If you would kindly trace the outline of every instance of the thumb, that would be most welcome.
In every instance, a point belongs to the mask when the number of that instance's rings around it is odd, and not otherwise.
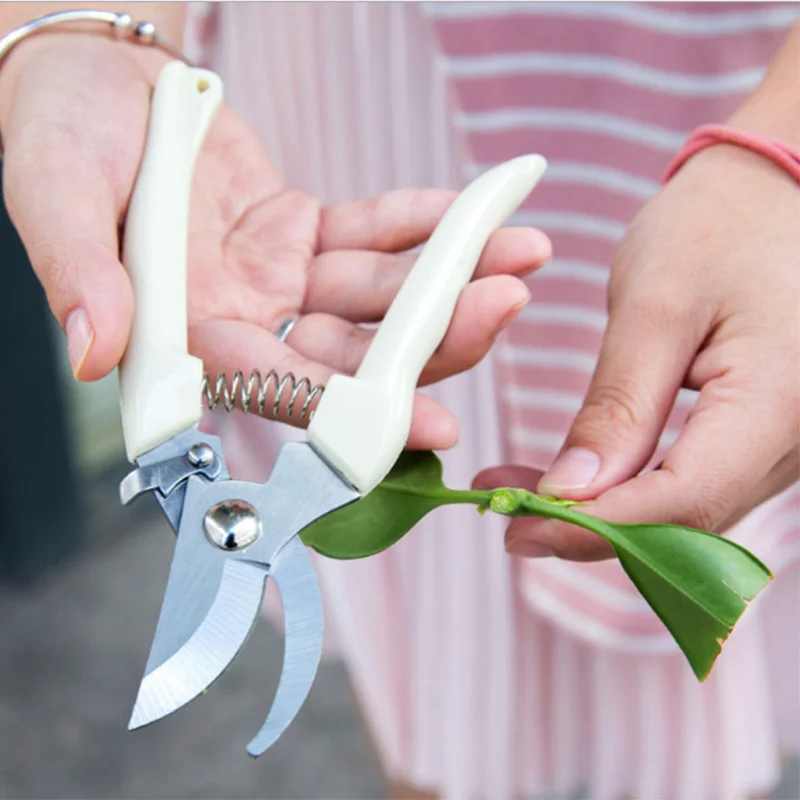
[[[133,296],[129,278],[119,259],[118,225],[121,214],[120,202],[95,159],[81,148],[70,147],[68,137],[52,135],[34,137],[9,148],[3,161],[3,190],[8,212],[21,238],[36,273],[45,290],[51,310],[66,333],[70,361],[75,378],[90,381],[103,377],[117,365],[123,354],[129,334],[133,309]]]
[[[638,473],[647,463],[654,451],[699,340],[689,311],[676,307],[670,311],[664,298],[656,296],[656,301],[640,302],[621,299],[613,305],[597,365],[581,409],[574,421],[559,455],[536,487],[540,493],[576,500],[590,499]]]

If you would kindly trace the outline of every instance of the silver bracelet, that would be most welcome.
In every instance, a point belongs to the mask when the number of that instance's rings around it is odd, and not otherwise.
[[[125,13],[121,14],[99,10],[69,10],[45,15],[30,21],[5,35],[0,41],[0,67],[15,46],[24,39],[50,27],[66,23],[85,22],[101,23],[109,28],[117,39],[126,39],[147,46],[155,46],[191,66],[195,66],[179,49],[158,35],[155,24],[151,22],[135,22],[130,14]],[[3,155],[3,142],[0,134],[0,161]]]
[[[135,22],[130,14],[120,14],[99,10],[69,10],[49,14],[35,19],[6,34],[0,41],[0,65],[19,42],[28,37],[50,27],[66,23],[81,23],[92,22],[107,25],[118,39],[127,39],[146,46],[155,46],[193,67],[191,63],[179,49],[158,35],[155,24],[151,22]]]

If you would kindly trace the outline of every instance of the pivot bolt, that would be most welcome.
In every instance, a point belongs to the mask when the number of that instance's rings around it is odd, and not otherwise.
[[[203,524],[206,535],[210,542],[221,549],[228,551],[243,549],[257,540],[262,535],[262,524],[257,511],[252,505],[242,500],[231,499],[220,502],[210,508],[205,516]]]

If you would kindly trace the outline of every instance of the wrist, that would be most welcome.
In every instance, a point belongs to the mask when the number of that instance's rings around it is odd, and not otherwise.
[[[19,42],[11,51],[0,65],[0,88],[4,80],[4,73],[18,73],[36,58],[53,51],[63,53],[63,57],[74,57],[76,53],[86,50],[103,53],[110,58],[122,57],[132,60],[154,80],[163,65],[176,57],[156,46],[147,46],[127,38],[116,38],[111,34],[88,24],[84,26],[72,26],[68,28],[54,28],[42,31]]]
[[[729,230],[734,237],[737,225],[746,238],[761,235],[762,230],[781,228],[780,220],[784,220],[787,230],[793,230],[800,208],[800,192],[797,184],[789,173],[762,154],[734,144],[718,143],[693,155],[665,185],[664,192],[684,203],[687,197],[704,198],[711,219],[718,212],[729,219],[725,224],[734,225]],[[737,223],[730,222],[735,218],[739,219]]]
[[[725,124],[733,128],[758,135],[766,136],[783,142],[796,150],[800,150],[800,80],[796,92],[788,92],[772,93],[768,95],[757,93],[753,95],[735,112],[728,119]]]
[[[786,178],[800,184],[800,73],[796,67],[800,58],[800,24],[794,26],[781,49],[773,60],[761,84],[729,118],[724,126],[714,125],[700,126],[689,138],[681,151],[668,167],[666,179],[670,179],[683,165],[695,160],[708,151],[723,149],[731,153],[728,157],[755,163],[754,158],[763,161],[761,168],[768,171],[781,170]],[[745,151],[739,155],[732,154],[735,149]]]
[[[84,30],[73,27],[68,30],[57,28],[46,30],[19,42],[7,56],[0,69],[0,136],[3,131],[18,84],[25,73],[41,64],[52,70],[57,70],[59,64],[66,64],[77,58],[93,60],[110,66],[115,63],[126,62],[134,67],[146,82],[153,86],[161,68],[173,57],[159,48],[143,46],[128,40],[118,40],[88,27]]]
[[[119,15],[128,14],[135,20],[146,20],[155,24],[160,34],[178,47],[182,46],[186,14],[186,2],[113,2],[80,0],[82,2],[49,2],[45,0],[35,2],[20,2],[0,3],[0,36],[4,36],[11,31],[47,15],[72,11],[100,11]],[[77,30],[81,26],[74,22],[57,28],[65,30]],[[96,26],[90,30],[98,31]]]
[[[760,154],[735,144],[724,142],[718,142],[698,152],[687,159],[680,172],[704,174],[711,169],[718,174],[726,173],[747,174],[749,180],[758,180],[759,175],[785,176],[787,180],[791,180],[788,175],[775,164]]]
[[[800,149],[800,71],[797,66],[800,61],[800,24],[794,26],[781,49],[771,64],[761,84],[728,119],[726,124],[739,129],[774,138],[796,149]]]
[[[82,9],[69,8],[66,3],[44,3],[10,3],[0,8],[0,94],[8,92],[15,84],[19,72],[30,56],[47,50],[70,37],[91,36],[124,45],[134,44],[143,51],[153,50],[168,54],[168,59],[134,54],[131,58],[149,72],[150,64],[156,64],[159,68],[170,58],[186,60],[181,49],[186,15],[185,4],[137,2],[123,8],[120,3],[86,3]],[[89,39],[85,39],[85,46],[93,49]]]
[[[682,149],[671,162],[667,169],[664,180],[668,181],[688,162],[695,160],[710,149],[717,149],[721,146],[732,147],[742,152],[758,156],[764,163],[772,168],[778,168],[796,183],[800,183],[800,151],[783,142],[769,136],[723,125],[705,125],[695,130],[686,141]]]

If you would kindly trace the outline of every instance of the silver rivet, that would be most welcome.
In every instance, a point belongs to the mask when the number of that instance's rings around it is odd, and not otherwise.
[[[188,451],[187,456],[189,461],[193,466],[205,468],[210,466],[215,461],[215,454],[213,448],[206,443],[199,443],[192,446]]]
[[[262,532],[262,523],[256,510],[252,505],[242,500],[226,500],[215,505],[209,509],[205,516],[203,525],[207,537],[211,543],[224,550],[238,550],[248,546],[258,539]]]

